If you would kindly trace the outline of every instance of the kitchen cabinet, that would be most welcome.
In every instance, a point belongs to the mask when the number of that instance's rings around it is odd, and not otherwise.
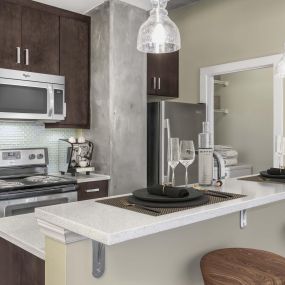
[[[109,196],[108,195],[108,181],[106,180],[102,181],[98,181],[81,183],[79,184],[78,195],[78,200],[80,201],[84,200],[95,199],[105,197]]]
[[[66,80],[65,90],[66,94],[67,114],[66,119],[62,122],[56,124],[57,127],[65,127],[90,128],[90,103],[89,70],[89,45],[90,23],[66,17],[60,17],[60,74],[65,76]],[[55,125],[48,125],[52,127]]]
[[[59,33],[59,16],[46,12],[28,7],[22,7],[22,54],[23,70],[41,73],[52,74],[59,74],[59,40],[60,42]]]
[[[150,96],[154,96],[161,99],[179,98],[179,51],[174,53],[160,54],[147,54],[147,94]]]
[[[0,283],[4,285],[45,285],[45,262],[37,257],[7,241],[4,239],[0,238],[0,253],[1,251],[0,260]]]
[[[1,41],[0,48],[0,68],[17,69],[21,69],[20,60],[21,36],[21,10],[20,6],[16,5],[17,4],[1,1],[0,2],[0,43]]]
[[[49,74],[61,75],[65,76],[65,95],[67,107],[67,115],[65,120],[55,124],[46,124],[46,127],[65,128],[90,128],[90,17],[78,14],[43,4],[28,0],[0,0],[0,68],[16,69],[21,70]]]

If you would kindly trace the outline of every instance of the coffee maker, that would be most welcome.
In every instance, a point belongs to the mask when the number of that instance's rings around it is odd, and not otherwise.
[[[83,173],[89,175],[91,171],[95,171],[95,168],[91,164],[92,157],[94,145],[91,141],[85,140],[80,142],[77,140],[72,141],[67,139],[60,139],[58,147],[59,154],[58,159],[59,157],[58,165],[59,163],[59,170],[62,175],[66,173],[71,173],[73,177],[77,173]]]

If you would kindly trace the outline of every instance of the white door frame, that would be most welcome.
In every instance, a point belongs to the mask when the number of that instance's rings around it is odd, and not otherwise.
[[[207,119],[210,124],[210,128],[214,136],[214,76],[221,75],[243,71],[265,68],[269,67],[273,67],[273,117],[273,145],[275,145],[275,137],[279,135],[283,136],[283,79],[275,75],[276,66],[283,54],[276,54],[269,56],[261,57],[252,59],[235,62],[212,66],[206,67],[200,69],[200,103],[206,103],[206,113]],[[273,148],[274,167],[278,167],[278,159]]]

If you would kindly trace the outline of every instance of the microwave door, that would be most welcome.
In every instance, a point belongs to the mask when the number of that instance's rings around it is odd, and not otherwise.
[[[50,95],[49,84],[37,82],[29,81],[0,78],[0,119],[33,120],[45,120],[50,119],[49,114],[51,106],[50,103],[51,100]]]

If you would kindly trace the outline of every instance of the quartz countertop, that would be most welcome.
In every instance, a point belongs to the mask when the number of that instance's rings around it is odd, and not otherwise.
[[[188,225],[202,221],[256,207],[283,200],[285,200],[285,184],[252,182],[233,179],[228,179],[221,189],[221,191],[245,195],[246,197],[236,199],[209,205],[202,206],[170,214],[155,217],[99,203],[93,200],[72,203],[41,208],[36,209],[36,217],[40,220],[59,227],[77,234],[89,239],[95,240],[106,245],[111,245],[141,237]]]
[[[72,175],[68,173],[68,174],[61,175],[60,173],[51,173],[50,175],[63,177],[72,178],[76,179],[78,183],[82,183],[91,182],[100,181],[109,180],[112,178],[108,175],[106,175],[94,173],[90,173],[90,175],[82,174],[76,174],[76,176],[72,176]]]
[[[6,240],[19,247],[43,260],[45,259],[44,240],[44,234],[40,233],[40,228],[35,217],[34,213],[28,214],[2,218],[0,220],[0,237]]]

